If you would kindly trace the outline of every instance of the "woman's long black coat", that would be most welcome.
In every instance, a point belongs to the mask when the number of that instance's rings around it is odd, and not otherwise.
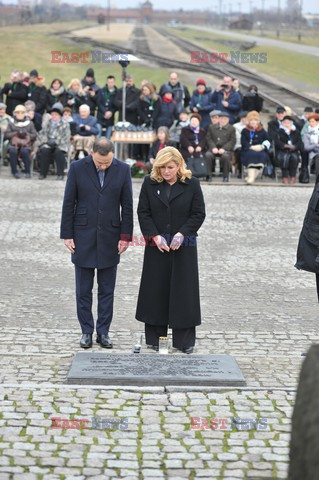
[[[304,270],[315,273],[319,273],[319,182],[317,182],[314,188],[314,190],[310,199],[300,235],[297,252],[297,261],[295,267],[298,269]]]
[[[197,178],[186,179],[185,183],[179,181],[171,187],[171,194],[168,202],[165,190],[165,185],[152,180],[148,175],[145,179],[141,189],[138,207],[138,217],[142,233],[147,240],[156,235],[161,235],[169,239],[166,243],[170,244],[170,238],[180,231],[184,236],[184,244],[176,251],[160,252],[153,242],[148,240],[145,247],[143,269],[138,300],[136,315],[137,320],[153,325],[168,325],[172,328],[187,328],[199,325],[201,323],[197,253],[196,241],[197,233],[205,218],[205,206],[200,184]]]
[[[311,272],[316,274],[316,278],[318,301],[319,303],[319,183],[317,178],[314,190],[309,202],[307,211],[304,220],[302,230],[300,234],[297,252],[297,260],[295,267],[300,270]]]

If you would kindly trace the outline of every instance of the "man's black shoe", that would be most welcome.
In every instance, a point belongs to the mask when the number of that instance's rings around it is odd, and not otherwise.
[[[85,348],[91,348],[92,346],[92,334],[83,334],[81,339],[80,342],[80,347]]]
[[[106,348],[113,348],[113,344],[111,339],[110,338],[107,334],[97,334],[96,341],[101,347]]]

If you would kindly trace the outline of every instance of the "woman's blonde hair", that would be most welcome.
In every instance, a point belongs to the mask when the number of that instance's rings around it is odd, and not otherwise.
[[[152,99],[152,100],[156,101],[158,98],[158,96],[156,92],[153,84],[149,82],[147,82],[141,86],[141,91],[142,91],[144,87],[148,88],[149,92],[150,90],[150,95]],[[140,96],[140,99],[144,100],[144,96],[143,91]]]
[[[72,86],[75,84],[78,84],[80,86],[79,93],[82,95],[84,95],[85,92],[84,91],[80,80],[76,78],[75,78],[71,80],[67,88],[69,89],[67,90],[72,90]]]
[[[150,175],[151,179],[161,183],[163,180],[160,170],[161,167],[172,161],[179,167],[177,174],[178,178],[183,182],[185,182],[186,178],[190,179],[192,175],[192,172],[186,168],[186,165],[184,159],[181,154],[176,148],[168,146],[160,150],[157,155]]]

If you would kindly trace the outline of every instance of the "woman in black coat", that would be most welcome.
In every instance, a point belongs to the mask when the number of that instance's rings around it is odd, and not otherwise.
[[[250,85],[248,89],[248,91],[244,96],[242,100],[242,110],[250,112],[251,111],[257,111],[258,113],[262,111],[263,103],[263,98],[259,96],[258,91],[258,89],[256,85]]]
[[[298,270],[302,270],[314,273],[316,274],[316,280],[318,301],[319,303],[319,176],[317,176],[316,183],[311,197],[308,206],[304,220],[302,230],[300,234],[297,252],[297,261],[295,266]]]
[[[159,336],[166,336],[168,327],[173,329],[173,346],[186,353],[192,353],[195,342],[195,327],[201,323],[196,239],[197,233],[205,218],[205,206],[199,180],[191,176],[191,172],[185,168],[185,163],[180,153],[173,147],[166,147],[158,153],[151,175],[145,178],[140,194],[137,212],[141,229],[146,241],[143,268],[136,313],[136,319],[145,323],[146,344],[156,349],[159,343]]]
[[[57,78],[56,78],[54,79],[53,79],[49,88],[47,91],[46,107],[46,111],[49,112],[51,111],[52,107],[56,102],[60,103],[64,106],[66,106],[67,102],[67,94],[61,80]]]
[[[140,125],[144,125],[148,127],[155,129],[156,121],[160,111],[160,98],[156,93],[151,83],[145,83],[142,88],[140,97],[137,105],[138,111],[139,121]]]
[[[155,162],[156,157],[159,151],[168,146],[175,146],[175,143],[171,141],[170,142],[169,131],[167,127],[163,126],[164,127],[159,127],[157,131],[157,138],[152,144],[150,151],[150,158],[148,162],[147,161],[146,166],[150,174],[152,167]]]
[[[293,117],[285,116],[279,129],[275,137],[275,146],[276,158],[282,170],[282,183],[287,184],[296,184],[296,176],[299,159],[300,150],[302,145],[300,133],[294,125]]]
[[[254,183],[264,166],[268,162],[269,156],[268,151],[270,147],[269,138],[261,123],[260,114],[256,111],[252,111],[247,114],[247,124],[241,133],[241,157],[240,155],[241,164],[247,167],[247,175],[244,179],[248,185]]]
[[[13,71],[10,78],[10,82],[5,84],[1,91],[1,96],[6,95],[6,102],[7,108],[6,113],[11,116],[13,115],[16,106],[23,104],[27,100],[28,96],[28,88],[22,81],[22,75],[17,71]]]
[[[202,127],[200,129],[201,117],[198,113],[193,113],[190,117],[190,125],[182,128],[181,132],[180,141],[180,151],[186,162],[190,156],[198,157],[202,156],[206,152],[207,148],[206,141],[206,132]]]

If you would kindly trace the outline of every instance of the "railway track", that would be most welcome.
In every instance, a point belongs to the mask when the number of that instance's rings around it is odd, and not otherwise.
[[[223,75],[227,74],[235,78],[238,78],[241,84],[247,87],[252,84],[257,84],[259,93],[266,101],[272,105],[289,106],[295,110],[300,110],[310,103],[312,105],[319,106],[319,101],[314,99],[307,95],[302,94],[291,89],[277,84],[259,74],[253,73],[239,64],[227,62],[223,64],[219,63],[198,64],[199,69],[206,72]],[[165,37],[170,39],[176,45],[184,51],[190,54],[191,51],[196,51],[207,52],[209,57],[210,52],[197,44],[184,39],[160,27],[156,27],[155,30]],[[216,60],[219,58],[215,55]]]
[[[159,66],[167,68],[198,72],[199,75],[205,73],[221,77],[226,74],[238,78],[245,92],[250,84],[257,84],[259,93],[264,99],[264,110],[274,111],[274,107],[289,105],[294,111],[301,112],[306,105],[312,105],[319,108],[319,101],[295,91],[277,84],[260,75],[252,73],[240,65],[227,62],[226,64],[194,64],[164,57],[156,55],[150,50],[144,30],[143,26],[136,26],[133,32],[133,37],[131,48],[124,48],[120,45],[93,40],[88,37],[74,37],[69,34],[65,37],[77,43],[83,43],[90,44],[94,47],[102,48],[109,52],[120,53],[130,53]],[[184,51],[188,53],[195,50],[206,51],[202,47],[181,38],[159,27],[153,28],[164,37],[169,39],[176,45]]]

